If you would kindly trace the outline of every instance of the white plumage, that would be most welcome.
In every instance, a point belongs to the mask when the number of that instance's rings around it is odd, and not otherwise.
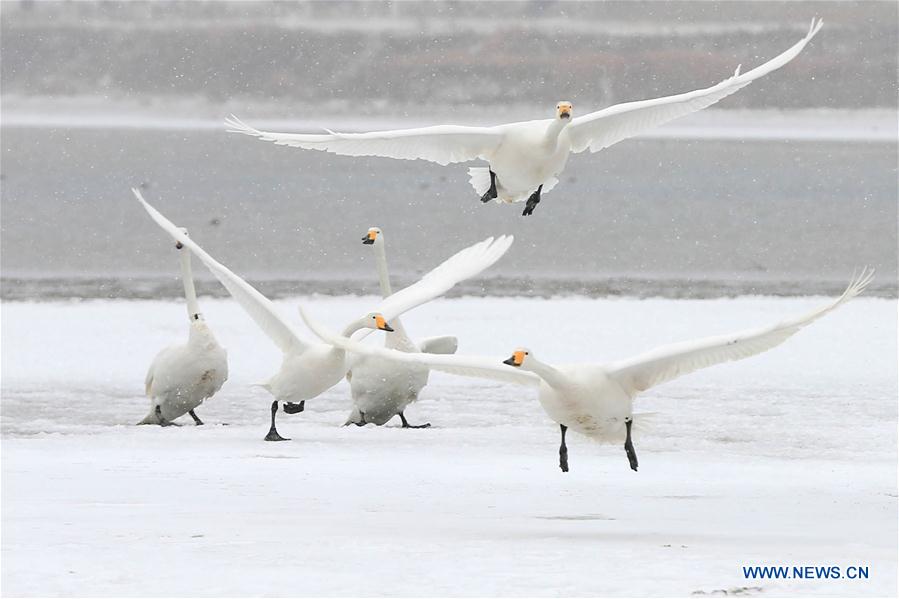
[[[138,190],[132,189],[134,194],[154,221],[177,241],[188,247],[209,269],[260,328],[283,351],[283,362],[280,370],[263,385],[275,398],[272,408],[271,440],[281,440],[273,423],[279,400],[287,403],[285,411],[303,411],[303,401],[316,397],[336,384],[344,377],[349,368],[344,350],[325,343],[309,343],[303,340],[293,325],[279,314],[273,303],[250,285],[212,257],[153,207],[145,201]],[[461,281],[476,275],[497,261],[509,248],[513,241],[513,236],[501,236],[495,239],[491,237],[460,251],[431,271],[416,283],[382,300],[373,311],[348,324],[342,333],[347,336],[360,332],[355,338],[360,339],[375,329],[391,330],[387,323],[404,313],[443,294]]]
[[[406,364],[378,357],[359,356],[352,363],[352,367],[346,378],[350,381],[353,401],[353,409],[346,423],[360,425],[368,424],[383,425],[395,416],[400,415],[404,427],[410,427],[403,412],[407,406],[417,400],[422,389],[427,385],[429,370],[426,366],[418,364]],[[455,353],[458,343],[454,336],[435,337],[417,342],[410,338],[398,317],[388,322],[395,331],[385,336],[385,347],[408,352]],[[369,228],[362,242],[371,246],[375,254],[381,294],[385,299],[392,294],[387,265],[384,234],[378,227]],[[418,427],[430,426],[426,424]]]
[[[228,376],[227,353],[219,344],[200,313],[191,270],[191,253],[180,242],[176,246],[180,253],[182,281],[184,285],[189,323],[189,335],[187,343],[174,345],[160,351],[152,362],[145,379],[145,391],[151,402],[149,414],[138,424],[156,424],[164,425],[189,412],[197,425],[203,424],[193,410],[211,397],[222,387]],[[180,230],[182,235],[186,238],[186,231]]]
[[[360,133],[340,133],[328,131],[324,134],[286,133],[261,131],[247,125],[233,115],[225,121],[230,131],[253,136],[279,145],[318,150],[349,156],[376,156],[410,160],[421,159],[444,165],[478,159],[487,161],[490,166],[469,169],[470,182],[483,201],[514,202],[529,200],[525,213],[529,215],[543,194],[555,186],[570,154],[586,151],[597,152],[620,141],[709,106],[745,87],[753,81],[778,69],[794,59],[821,28],[822,20],[813,20],[806,36],[786,51],[754,69],[740,75],[739,66],[733,76],[711,87],[671,96],[619,104],[572,119],[572,105],[563,101],[557,105],[555,118],[512,123],[489,127],[443,125],[409,129]],[[495,175],[495,187],[491,189],[491,170]]]
[[[776,347],[803,328],[860,294],[873,279],[873,272],[866,269],[851,281],[843,294],[834,301],[803,316],[785,320],[777,324],[727,335],[706,338],[661,347],[633,358],[607,364],[576,364],[555,367],[540,361],[527,349],[518,349],[505,363],[498,358],[400,352],[361,344],[330,332],[303,313],[307,325],[323,340],[352,352],[389,359],[408,364],[420,364],[432,369],[459,375],[491,379],[539,388],[538,398],[545,411],[554,421],[600,442],[620,442],[626,438],[626,430],[635,417],[632,404],[640,392],[702,368],[755,355]]]

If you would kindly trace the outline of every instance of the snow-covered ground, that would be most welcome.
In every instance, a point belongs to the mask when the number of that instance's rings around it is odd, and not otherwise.
[[[280,430],[292,442],[264,443],[270,397],[251,385],[277,370],[279,354],[232,301],[201,299],[201,307],[230,356],[231,377],[219,395],[198,410],[206,427],[132,427],[148,410],[142,387],[145,370],[156,350],[186,334],[184,307],[170,301],[6,302],[2,308],[2,583],[4,595],[684,595],[722,590],[770,595],[895,595],[897,591],[897,370],[895,301],[861,297],[764,355],[700,372],[653,390],[638,402],[638,409],[656,413],[651,428],[635,438],[641,471],[631,472],[622,449],[568,436],[572,472],[563,475],[557,468],[558,428],[543,414],[530,390],[434,373],[421,401],[407,412],[412,422],[431,421],[431,430],[340,427],[349,410],[348,387],[343,382],[296,415],[279,414]],[[746,298],[707,300],[461,298],[434,302],[408,315],[405,326],[415,335],[458,334],[461,352],[507,357],[511,348],[526,344],[548,362],[616,359],[665,343],[760,325],[805,312],[825,298]],[[868,580],[753,580],[744,578],[742,567],[757,565],[869,567]],[[334,328],[371,306],[371,297],[314,297],[278,301],[285,314],[295,315],[298,302]]]

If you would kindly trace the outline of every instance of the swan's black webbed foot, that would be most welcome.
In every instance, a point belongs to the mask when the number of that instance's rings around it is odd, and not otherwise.
[[[305,400],[298,403],[284,402],[283,407],[284,412],[288,414],[294,414],[299,413],[304,411]]]
[[[155,414],[157,418],[159,425],[164,427],[173,426],[177,426],[176,424],[165,419],[162,415],[161,410],[161,406],[157,405],[155,408]]]
[[[272,402],[271,411],[271,423],[270,428],[264,440],[267,441],[284,441],[291,440],[288,438],[283,438],[276,429],[275,422],[275,418],[278,408],[278,401],[276,400]]]
[[[419,425],[410,425],[404,416],[403,412],[400,412],[399,415],[401,419],[402,423],[402,428],[411,428],[415,429],[428,428],[432,427],[430,423],[426,423]]]
[[[560,424],[561,434],[561,443],[559,451],[559,466],[562,472],[569,472],[568,459],[568,452],[566,442],[565,440],[567,429],[565,425]]]
[[[536,191],[531,195],[527,201],[526,206],[523,212],[522,211],[522,216],[528,216],[532,214],[537,205],[541,200],[541,194],[543,185],[540,185]]]
[[[348,420],[343,426],[348,426],[352,424],[358,427],[363,427],[367,424],[364,413],[365,412],[359,411],[359,420]]]
[[[634,471],[638,471],[638,461],[632,441],[631,437],[632,419],[626,419],[626,430],[627,432],[624,446],[631,469]]]
[[[291,439],[285,438],[280,435],[276,429],[271,428],[263,440],[267,441],[287,441]]]
[[[196,426],[204,425],[204,424],[201,419],[197,416],[193,409],[188,412],[191,417],[192,417],[194,421]]]
[[[498,194],[496,186],[496,177],[495,173],[491,170],[489,170],[490,175],[491,179],[491,183],[490,187],[481,198],[481,202],[486,203],[498,197]]]

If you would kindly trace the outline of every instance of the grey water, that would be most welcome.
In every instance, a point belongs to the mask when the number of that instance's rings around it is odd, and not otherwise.
[[[179,295],[177,256],[171,242],[147,216],[128,190],[133,186],[221,262],[271,295],[377,293],[372,257],[360,238],[371,225],[384,229],[391,272],[399,283],[409,282],[461,248],[490,235],[514,234],[517,240],[508,254],[479,278],[460,287],[455,293],[545,295],[562,294],[700,297],[759,293],[784,295],[834,293],[863,265],[875,266],[880,274],[871,292],[895,297],[897,266],[897,148],[895,142],[665,139],[624,141],[600,153],[573,155],[558,187],[546,195],[532,217],[521,217],[522,205],[482,204],[467,181],[467,165],[440,166],[420,161],[343,157],[288,148],[221,131],[3,126],[2,131],[2,298],[7,299],[162,297]],[[201,292],[225,294],[198,263]]]

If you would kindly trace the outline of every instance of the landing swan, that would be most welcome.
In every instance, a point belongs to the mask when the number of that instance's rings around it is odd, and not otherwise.
[[[623,442],[631,469],[637,471],[638,463],[631,436],[631,428],[634,420],[633,401],[640,392],[700,369],[721,363],[746,358],[774,348],[806,326],[860,294],[871,281],[874,273],[866,269],[854,279],[838,299],[801,317],[785,320],[772,326],[660,347],[631,359],[605,364],[579,364],[554,367],[537,359],[532,351],[520,347],[503,363],[497,358],[400,352],[366,345],[331,333],[302,313],[307,324],[321,339],[352,352],[387,358],[406,363],[423,364],[433,369],[459,375],[486,378],[538,388],[538,398],[547,415],[561,426],[560,465],[562,472],[568,472],[568,453],[565,437],[568,428],[601,442]]]
[[[568,102],[557,103],[554,119],[526,121],[489,127],[442,125],[411,129],[361,133],[298,134],[260,131],[245,124],[233,115],[225,121],[229,131],[249,135],[281,145],[318,150],[349,156],[377,156],[408,160],[421,159],[443,165],[480,159],[488,163],[487,167],[469,168],[470,182],[483,202],[495,201],[510,203],[528,200],[522,215],[530,215],[540,201],[542,193],[550,191],[557,183],[570,154],[586,151],[597,152],[620,141],[709,106],[730,95],[757,79],[780,68],[797,56],[820,29],[822,20],[813,20],[805,37],[780,55],[744,74],[737,68],[733,76],[709,88],[660,98],[619,104],[572,119],[572,105]]]
[[[155,424],[166,426],[185,413],[189,413],[196,425],[204,424],[194,411],[206,399],[211,397],[222,387],[228,376],[227,352],[219,344],[200,313],[192,274],[190,253],[180,241],[174,244],[180,255],[182,281],[185,293],[189,323],[189,336],[186,344],[173,345],[159,352],[149,367],[145,381],[146,394],[151,400],[150,413],[138,424]],[[181,229],[183,235],[187,237],[187,230]]]
[[[342,379],[349,369],[345,351],[324,343],[310,344],[303,340],[294,326],[280,315],[272,303],[253,287],[217,261],[143,199],[139,191],[132,188],[133,193],[156,223],[177,241],[188,247],[210,270],[260,328],[283,352],[282,369],[262,385],[275,398],[271,406],[271,427],[265,439],[269,441],[286,440],[276,431],[275,420],[279,402],[283,402],[285,413],[303,412],[305,400],[313,398],[328,390]],[[348,324],[343,331],[345,337],[363,329],[393,331],[387,323],[410,309],[436,298],[461,281],[476,275],[494,263],[506,252],[513,242],[513,236],[501,236],[495,240],[491,237],[462,250],[425,275],[421,280],[383,300],[375,310]]]
[[[354,424],[360,427],[370,423],[381,426],[398,414],[404,428],[428,428],[430,424],[410,425],[403,412],[409,404],[417,400],[420,392],[427,384],[429,370],[425,365],[401,363],[377,357],[357,356],[347,377],[350,382],[353,401],[353,410],[345,425]],[[408,352],[455,353],[458,343],[456,337],[448,336],[425,339],[417,343],[409,337],[398,317],[388,322],[395,332],[385,336],[385,347]],[[363,244],[371,246],[375,254],[381,294],[385,298],[392,294],[386,259],[385,238],[381,229],[372,226],[363,237]]]

